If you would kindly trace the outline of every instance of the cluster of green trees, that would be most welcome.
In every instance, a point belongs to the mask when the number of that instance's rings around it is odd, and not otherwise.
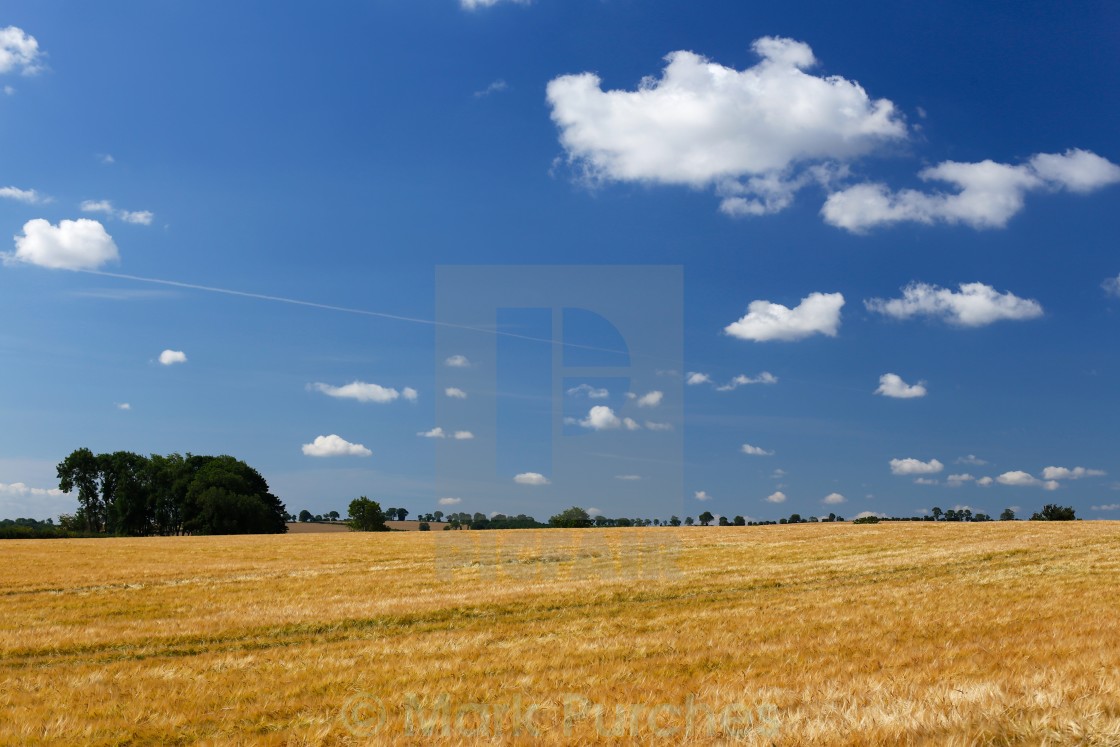
[[[137,536],[157,535],[285,533],[287,513],[284,504],[271,492],[264,478],[248,464],[231,456],[169,455],[143,455],[122,451],[102,455],[83,448],[74,451],[57,465],[59,488],[67,494],[76,491],[79,508],[75,514],[59,517],[63,529],[92,533]]]
[[[23,517],[15,519],[6,519],[0,520],[0,539],[33,539],[56,538],[85,536],[82,532],[68,531],[54,523],[53,519],[49,518],[44,521]]]

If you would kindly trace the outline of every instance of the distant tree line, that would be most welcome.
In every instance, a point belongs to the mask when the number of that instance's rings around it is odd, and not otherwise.
[[[64,529],[89,533],[132,536],[202,534],[282,533],[286,531],[287,512],[283,503],[271,493],[265,479],[248,464],[231,456],[171,455],[143,455],[122,451],[97,455],[85,447],[73,452],[57,465],[59,488],[65,493],[77,492],[78,509],[74,514],[60,516],[60,523]]]

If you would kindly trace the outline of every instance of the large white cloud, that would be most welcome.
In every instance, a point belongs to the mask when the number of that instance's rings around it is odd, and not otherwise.
[[[84,270],[96,269],[105,264],[120,259],[117,247],[100,222],[91,219],[61,220],[57,227],[44,219],[33,219],[24,224],[22,233],[15,236],[16,252],[1,255],[5,262],[22,262],[52,269]]]
[[[13,72],[17,71],[25,75],[33,75],[43,70],[42,55],[37,40],[18,27],[10,26],[0,29],[0,74]]]
[[[824,181],[836,168],[816,168],[822,164],[846,161],[874,150],[885,142],[905,140],[908,129],[888,99],[872,100],[859,84],[839,76],[816,76],[805,72],[817,63],[809,45],[788,38],[766,37],[756,40],[751,47],[762,61],[742,71],[726,67],[687,50],[670,52],[660,78],[646,77],[635,90],[602,90],[600,78],[591,72],[557,77],[548,84],[547,98],[569,159],[591,179],[685,185],[696,188],[714,186],[722,199],[721,210],[732,215],[769,213],[786,208],[796,190],[812,181]]]
[[[1038,301],[1019,297],[1010,292],[999,293],[993,287],[977,282],[959,284],[959,292],[918,281],[904,287],[902,297],[894,299],[869,299],[864,301],[866,309],[898,319],[906,319],[916,316],[930,316],[943,319],[951,324],[968,327],[982,326],[1003,320],[1026,320],[1036,318],[1044,313]]]
[[[725,333],[740,339],[759,341],[779,340],[784,341],[795,341],[817,334],[835,337],[840,324],[841,310],[845,302],[842,293],[825,293],[815,292],[802,299],[800,304],[792,309],[782,305],[763,300],[752,301],[745,316],[725,327]]]
[[[893,373],[886,373],[879,378],[880,386],[873,393],[892,398],[918,398],[923,397],[928,393],[923,381],[912,385],[906,383],[901,377]]]
[[[540,486],[550,484],[550,480],[542,474],[533,472],[519,473],[514,478],[514,483],[525,485]]]
[[[935,459],[925,462],[912,458],[905,458],[903,459],[890,459],[890,466],[892,474],[897,475],[916,475],[933,474],[941,472],[945,466],[939,460]]]
[[[956,188],[955,192],[925,192],[908,188],[895,192],[880,183],[862,183],[831,194],[820,211],[826,222],[853,232],[861,232],[876,226],[901,222],[965,224],[974,228],[1000,228],[1022,209],[1027,192],[1041,190],[1087,193],[1120,181],[1120,167],[1089,151],[1072,149],[1060,154],[1036,154],[1026,164],[1010,165],[987,160],[973,163],[947,161],[921,171],[918,176],[925,181],[945,182]]]
[[[315,383],[308,386],[312,389],[336,398],[354,399],[360,402],[387,403],[397,400],[403,394],[395,389],[360,381],[356,381],[338,387],[322,383]],[[406,399],[416,399],[416,391],[406,387],[404,395]]]
[[[335,434],[316,437],[312,443],[302,445],[302,453],[308,456],[319,457],[358,456],[367,457],[372,454],[371,450],[360,444],[349,442]]]

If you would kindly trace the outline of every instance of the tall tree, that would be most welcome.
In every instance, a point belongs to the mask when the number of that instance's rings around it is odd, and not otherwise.
[[[100,471],[97,457],[86,447],[74,451],[57,465],[57,474],[59,481],[59,488],[64,494],[77,490],[77,500],[79,505],[78,518],[86,527],[89,532],[102,532],[105,528],[105,508],[100,496]]]
[[[350,502],[348,510],[350,528],[356,531],[390,531],[386,525],[386,518],[378,502],[370,500],[364,495]]]

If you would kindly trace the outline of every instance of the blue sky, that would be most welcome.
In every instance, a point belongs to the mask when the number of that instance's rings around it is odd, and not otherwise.
[[[366,2],[229,7],[183,2],[7,3],[0,25],[0,234],[0,357],[0,516],[57,516],[75,503],[57,492],[53,466],[71,450],[230,453],[258,467],[291,510],[340,511],[358,494],[413,511],[526,512],[542,518],[573,504],[634,516],[887,514],[966,506],[993,514],[1058,501],[1090,519],[1120,516],[1116,428],[1120,405],[1119,145],[1120,11],[1108,3],[698,3],[663,0],[370,0]]]

